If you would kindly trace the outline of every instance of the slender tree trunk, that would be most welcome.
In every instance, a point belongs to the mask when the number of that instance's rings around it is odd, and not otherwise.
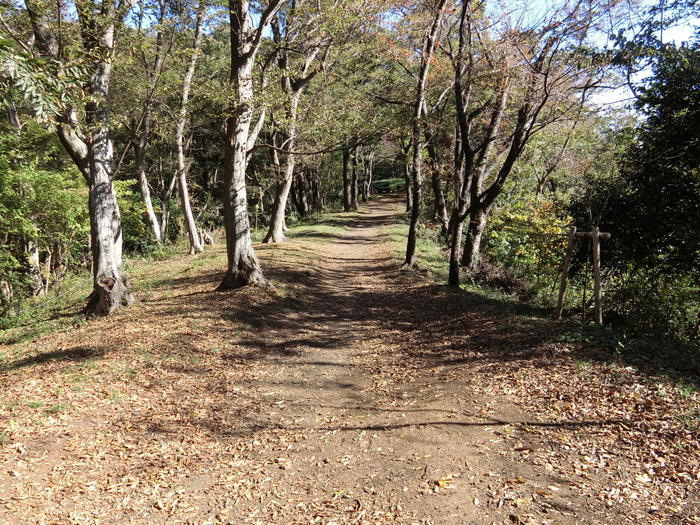
[[[443,190],[442,189],[442,181],[439,172],[434,172],[431,176],[432,188],[434,197],[435,219],[440,223],[444,235],[446,235],[448,227],[448,218],[446,202]]]
[[[374,152],[372,152],[369,157],[368,164],[367,176],[366,181],[366,193],[368,199],[372,194],[373,171],[374,167]]]
[[[323,200],[321,190],[321,183],[320,176],[317,170],[314,169],[311,179],[311,190],[313,198],[314,209],[319,213],[323,210]]]
[[[433,132],[427,120],[423,122],[424,132],[429,159],[429,169],[431,176],[431,184],[433,192],[434,210],[434,218],[440,223],[443,235],[447,236],[448,224],[448,213],[445,198],[442,187],[442,183],[440,173],[440,161],[437,150],[432,142],[433,138]],[[424,106],[423,110],[427,117],[427,111]]]
[[[303,172],[299,173],[296,179],[297,210],[301,217],[307,217],[309,209],[307,194],[306,178]]]
[[[136,122],[135,118],[132,118],[132,137],[135,156],[136,170],[141,199],[146,209],[148,223],[156,243],[160,245],[163,240],[163,233],[153,207],[150,190],[147,178],[146,159],[146,153],[151,137],[152,113],[152,102],[150,98],[155,89],[159,77],[162,72],[164,58],[163,53],[163,32],[159,29],[156,36],[155,56],[153,62],[153,67],[152,71],[146,65],[146,73],[149,79],[147,86],[148,92],[148,97],[145,102],[145,107],[141,122]],[[166,13],[165,4],[161,4],[159,16],[157,20],[158,27],[163,21]]]
[[[160,226],[162,239],[164,243],[169,243],[168,233],[170,214],[170,204],[178,177],[177,171],[171,178],[167,186],[164,187],[160,197],[161,203],[161,221]]]
[[[407,241],[406,254],[404,265],[409,267],[415,265],[415,252],[417,240],[417,232],[422,206],[422,178],[420,160],[420,154],[414,154],[414,162],[412,184],[412,193],[411,212],[409,229]],[[415,151],[419,152],[420,146],[417,140],[415,147]]]
[[[359,188],[360,198],[361,202],[366,202],[368,198],[367,187],[367,182],[368,178],[366,160],[361,161],[362,170],[361,171],[362,175],[359,181]]]
[[[300,190],[299,186],[300,182],[296,173],[290,190],[290,197],[292,202],[292,206],[300,216],[303,216],[302,211],[302,206],[300,202]]]
[[[202,1],[197,12],[191,58],[186,72],[183,81],[180,109],[176,126],[177,172],[180,199],[190,243],[190,255],[203,251],[201,239],[197,229],[191,206],[187,181],[187,165],[184,147],[184,132],[188,117],[188,103],[191,86],[194,75],[202,38],[202,29],[205,5]]]
[[[343,199],[344,211],[348,212],[352,211],[352,202],[351,198],[352,190],[351,177],[349,172],[350,154],[350,150],[345,148],[342,152],[342,167],[343,189]]]
[[[412,207],[413,195],[412,187],[411,182],[411,172],[410,167],[408,161],[408,157],[407,152],[404,156],[404,173],[405,185],[406,207],[406,212],[410,212]]]
[[[423,54],[421,58],[421,64],[416,91],[412,128],[413,164],[413,190],[410,222],[406,250],[405,266],[412,267],[415,263],[415,253],[418,227],[422,208],[422,160],[421,155],[422,147],[421,138],[422,126],[421,119],[424,103],[426,81],[432,58],[438,31],[442,18],[446,0],[439,0],[435,6],[435,14],[429,32],[426,36],[423,48]]]
[[[353,151],[351,159],[352,159],[351,182],[351,210],[355,212],[358,208],[358,166],[357,151],[356,147]]]
[[[287,203],[294,176],[295,160],[295,155],[292,153],[295,145],[296,123],[298,104],[302,91],[295,91],[291,96],[288,117],[288,127],[286,145],[286,149],[283,179],[277,183],[275,199],[273,203],[271,218],[269,228],[263,242],[268,243],[280,243],[286,240],[284,234]]]
[[[163,239],[161,227],[153,207],[151,195],[146,173],[146,159],[145,159],[147,135],[149,132],[144,131],[143,136],[138,138],[134,144],[134,148],[136,163],[137,178],[142,202],[146,208],[147,220],[155,241],[158,245]],[[145,118],[150,120],[150,116]]]
[[[35,240],[29,240],[25,243],[25,250],[27,254],[27,262],[29,266],[29,274],[32,284],[32,295],[37,296],[41,296],[45,295],[45,286],[41,271],[39,246]]]

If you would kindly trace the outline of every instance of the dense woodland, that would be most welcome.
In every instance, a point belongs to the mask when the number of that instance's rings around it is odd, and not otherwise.
[[[329,0],[230,1],[227,6],[206,0],[30,0],[1,4],[0,78],[6,117],[0,125],[0,328],[31,319],[32,309],[71,275],[91,272],[94,290],[86,300],[85,313],[103,315],[131,304],[140,292],[130,284],[124,258],[161,259],[184,249],[195,256],[214,242],[226,243],[227,259],[219,290],[269,284],[252,242],[284,243],[287,225],[314,220],[327,211],[352,211],[379,192],[405,192],[407,230],[405,267],[422,268],[417,246],[428,243],[439,253],[446,283],[455,288],[466,282],[495,287],[547,309],[556,303],[556,285],[570,225],[586,231],[596,226],[612,235],[601,244],[606,324],[683,343],[697,343],[700,330],[699,275],[700,173],[700,34],[682,42],[663,37],[665,29],[693,24],[694,0],[645,4],[612,0],[541,2]],[[565,316],[591,318],[591,273],[588,240],[577,243]],[[623,86],[626,104],[608,104],[610,92]]]

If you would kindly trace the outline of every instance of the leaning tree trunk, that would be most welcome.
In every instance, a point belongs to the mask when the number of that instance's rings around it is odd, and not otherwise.
[[[184,131],[188,116],[188,100],[202,38],[202,29],[205,5],[203,1],[199,7],[197,13],[194,38],[190,61],[183,80],[181,103],[176,128],[177,168],[180,199],[190,243],[190,255],[203,251],[202,241],[197,229],[191,206],[187,182],[187,166],[184,148]]]
[[[286,145],[286,154],[283,179],[277,183],[275,199],[273,203],[271,218],[269,228],[263,242],[268,243],[280,243],[286,240],[284,235],[287,203],[294,176],[295,160],[295,156],[293,152],[295,142],[297,109],[300,96],[303,91],[299,90],[293,93],[290,100],[290,106],[288,116],[288,127]]]
[[[136,169],[141,199],[146,209],[146,217],[152,233],[157,244],[159,244],[163,241],[161,226],[154,210],[146,173],[146,162],[145,157],[148,131],[144,131],[143,136],[138,138],[138,141],[134,144],[134,148],[136,160]],[[150,120],[150,116],[145,116],[144,120]],[[148,123],[144,123],[144,127],[150,127]]]

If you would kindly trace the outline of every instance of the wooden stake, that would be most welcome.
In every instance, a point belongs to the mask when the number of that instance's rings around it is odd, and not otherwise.
[[[561,319],[563,311],[564,299],[566,289],[568,281],[568,276],[569,268],[573,252],[573,249],[576,236],[576,228],[575,226],[571,228],[568,240],[567,248],[561,272],[559,296],[555,312],[555,319]]]
[[[592,252],[593,263],[594,283],[595,315],[595,321],[598,325],[602,324],[602,309],[601,286],[600,261],[600,246],[599,227],[593,227],[591,232]]]
[[[600,238],[609,239],[612,234],[605,232],[600,232],[598,227],[593,227],[590,232],[577,232],[574,226],[570,232],[567,250],[562,269],[562,274],[560,280],[560,289],[558,301],[555,311],[555,315],[556,319],[560,319],[562,315],[564,298],[567,285],[568,273],[573,251],[573,246],[576,238],[583,238],[590,237],[591,243],[593,264],[594,282],[595,320],[597,324],[602,324],[602,309],[600,259]],[[583,319],[585,323],[586,308],[585,295],[586,290],[584,286],[583,301]]]

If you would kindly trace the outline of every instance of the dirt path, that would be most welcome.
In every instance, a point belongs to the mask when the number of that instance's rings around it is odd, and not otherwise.
[[[222,247],[197,259],[183,258],[170,268],[154,266],[147,278],[163,280],[136,307],[10,350],[5,357],[0,414],[5,423],[0,460],[0,523],[395,523],[452,524],[694,523],[697,494],[685,477],[661,477],[633,440],[634,435],[660,454],[662,439],[630,421],[620,426],[622,395],[641,393],[638,378],[626,368],[606,369],[604,379],[577,378],[573,354],[561,365],[544,320],[491,299],[446,290],[422,280],[420,272],[402,272],[391,254],[384,230],[400,221],[400,201],[385,197],[366,205],[341,234],[331,222],[279,246],[260,247],[260,255],[277,291],[248,289],[226,294],[212,292],[220,273]],[[610,404],[599,407],[599,397],[585,403],[591,390],[609,390]],[[672,437],[692,444],[689,433]]]
[[[271,425],[299,432],[305,437],[305,444],[275,458],[284,469],[274,477],[276,487],[307,495],[307,502],[327,502],[340,497],[348,521],[407,519],[439,523],[476,523],[478,516],[475,468],[489,473],[495,461],[478,458],[478,445],[494,438],[482,425],[473,427],[467,422],[454,389],[430,382],[396,382],[391,374],[403,372],[389,365],[396,346],[383,341],[382,320],[400,305],[383,300],[382,294],[398,276],[381,229],[397,221],[396,207],[384,200],[370,204],[337,240],[323,247],[318,268],[308,282],[308,293],[293,305],[294,310],[268,322],[262,321],[260,333],[243,345],[262,347],[269,356],[267,383],[259,389],[259,396],[273,398],[280,407]],[[385,365],[378,360],[390,357]]]

